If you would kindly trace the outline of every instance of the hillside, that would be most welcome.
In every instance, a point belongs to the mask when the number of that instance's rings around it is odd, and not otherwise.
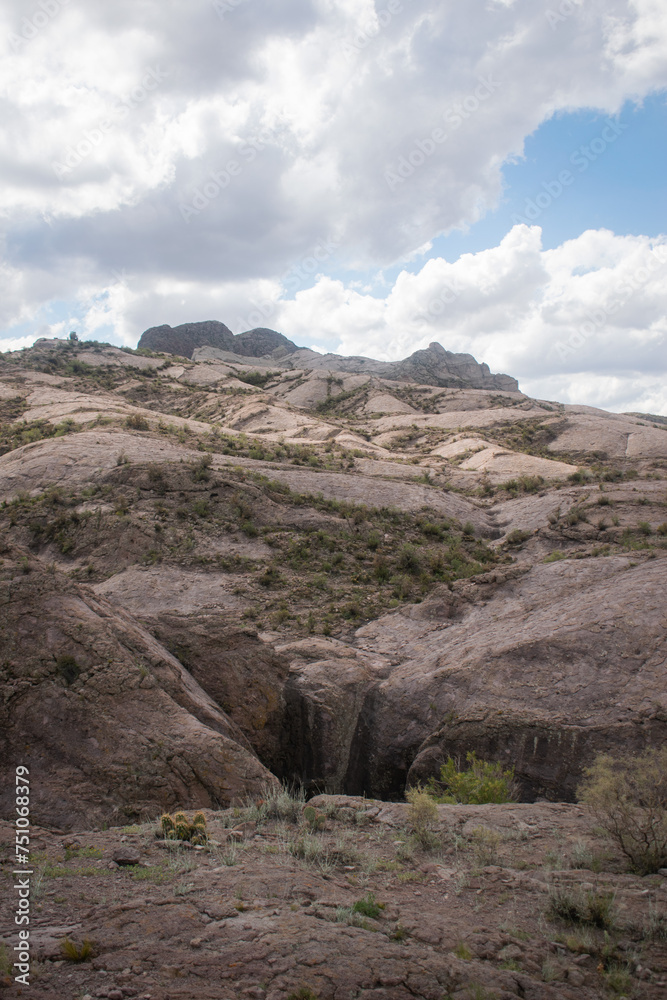
[[[664,586],[667,567],[667,428],[660,418],[531,399],[516,388],[478,385],[498,378],[483,365],[435,346],[395,365],[294,351],[269,358],[272,331],[255,331],[244,343],[262,357],[206,345],[193,347],[193,357],[91,343],[39,341],[31,349],[0,356],[0,518],[2,610],[2,818],[13,816],[12,773],[16,751],[39,779],[31,806],[34,824],[65,831],[150,823],[162,809],[206,808],[211,816],[275,794],[281,780],[315,793],[402,801],[406,786],[429,779],[448,755],[477,754],[515,766],[523,809],[546,810],[585,835],[574,794],[583,769],[599,753],[664,744],[667,737]],[[603,996],[524,985],[513,994],[504,979],[480,977],[499,996]],[[382,992],[381,983],[365,997],[431,996],[432,992]],[[467,997],[458,965],[448,981],[453,996]]]

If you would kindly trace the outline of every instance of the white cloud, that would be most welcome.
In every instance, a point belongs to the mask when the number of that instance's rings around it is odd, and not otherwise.
[[[548,357],[555,373],[563,369],[542,331],[562,340],[581,311],[609,292],[599,254],[608,252],[615,277],[630,273],[643,249],[601,235],[542,254],[535,233],[514,230],[499,247],[454,262],[431,261],[415,276],[402,273],[384,302],[334,279],[329,255],[316,289],[277,309],[281,274],[334,237],[337,267],[373,269],[412,258],[440,233],[472,223],[499,200],[503,162],[522,153],[524,139],[554,112],[592,106],[609,112],[667,85],[667,25],[662,0],[588,0],[555,26],[546,16],[554,0],[398,0],[244,0],[220,16],[210,0],[114,0],[50,0],[42,7],[6,0],[0,12],[0,37],[5,39],[0,81],[6,99],[0,131],[0,208],[5,236],[0,321],[6,330],[30,321],[52,327],[48,303],[63,302],[89,336],[112,325],[120,342],[132,343],[146,325],[218,317],[235,327],[250,315],[293,324],[304,342],[323,341],[325,326],[345,349],[395,357],[436,336],[455,349],[472,346],[492,363],[531,378],[541,377]],[[643,367],[663,337],[661,293],[652,283],[604,324],[613,332],[614,363],[621,367],[628,335]],[[456,299],[440,317],[430,315],[447,281],[460,282]],[[591,336],[577,352],[586,371],[596,338]]]
[[[667,409],[664,376],[667,372],[667,241],[656,246],[646,237],[619,237],[608,231],[589,231],[553,250],[541,250],[541,229],[519,225],[512,229],[498,247],[460,257],[454,264],[434,257],[417,273],[401,272],[384,299],[354,291],[326,276],[279,307],[278,327],[299,344],[314,332],[342,354],[364,354],[388,360],[399,359],[435,340],[450,350],[471,353],[494,369],[517,376],[527,392],[618,409],[639,408],[642,399],[660,412]]]

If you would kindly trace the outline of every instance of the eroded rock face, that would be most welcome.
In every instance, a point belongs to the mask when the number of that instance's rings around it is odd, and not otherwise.
[[[234,336],[233,351],[239,355],[259,358],[263,356],[271,355],[278,358],[291,354],[298,349],[294,343],[282,334],[266,328],[256,328]]]
[[[4,815],[12,812],[10,774],[19,762],[28,766],[35,779],[31,793],[32,821],[67,829],[87,823],[120,822],[156,814],[164,808],[208,806],[243,799],[276,779],[261,765],[239,730],[172,655],[128,616],[56,572],[50,574],[18,549],[4,553],[0,581],[4,628],[0,640],[0,655],[4,703],[0,712],[3,780],[0,807]]]
[[[395,377],[412,381],[422,384],[449,387],[468,386],[479,389],[495,389],[507,391],[518,391],[519,387],[516,379],[503,374],[492,374],[487,364],[479,364],[472,355],[452,353],[446,350],[438,343],[432,342],[427,349],[416,352],[406,359],[394,365]]]
[[[262,642],[254,631],[228,625],[218,611],[201,611],[193,616],[169,611],[143,620],[147,628],[189,671],[200,686],[240,729],[248,743],[267,767],[277,773],[281,768],[281,751],[284,704],[283,691],[289,668],[288,660],[267,643]]]
[[[420,605],[418,618],[397,612],[359,630],[360,645],[401,660],[386,679],[372,687],[362,708],[350,758],[358,762],[345,778],[348,790],[390,796],[400,795],[406,780],[421,780],[435,773],[447,755],[463,755],[474,748],[481,756],[514,764],[524,796],[572,799],[583,768],[601,751],[624,752],[656,744],[667,738],[667,693],[664,682],[665,657],[664,582],[667,559],[663,556],[638,566],[623,557],[539,565],[495,588],[481,583],[461,582],[455,586],[463,601],[456,618],[449,607],[440,623],[429,619]]]
[[[174,328],[166,324],[146,330],[139,340],[138,347],[158,352],[172,353],[184,357],[190,358],[197,347],[209,346],[222,350],[234,350],[234,334],[222,323],[214,320],[196,323],[187,323]]]
[[[381,674],[386,665],[385,659],[366,655],[339,641],[320,637],[295,642],[279,647],[280,653],[291,660],[291,671],[284,693],[285,706],[282,733],[282,763],[280,777],[287,781],[304,782],[309,789],[339,792],[344,789],[358,719],[374,680]]]

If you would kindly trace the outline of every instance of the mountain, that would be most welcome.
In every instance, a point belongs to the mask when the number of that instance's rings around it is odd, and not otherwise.
[[[165,325],[150,328],[142,334],[138,344],[139,349],[175,354],[190,359],[196,349],[206,347],[240,356],[257,357],[281,356],[290,354],[298,350],[295,344],[279,333],[265,328],[257,328],[235,336],[224,323],[216,321],[199,322],[183,324],[175,328]]]
[[[171,329],[175,350],[210,337],[235,348],[193,347],[194,355],[135,352],[102,344],[49,340],[0,357],[0,465],[1,613],[2,761],[11,761],[15,746],[41,775],[34,819],[62,827],[147,817],[164,808],[237,803],[279,778],[306,788],[399,799],[408,784],[428,780],[447,756],[468,752],[513,763],[523,799],[572,800],[582,769],[599,752],[641,749],[667,739],[667,705],[660,673],[665,647],[662,592],[667,554],[664,502],[667,436],[661,420],[530,398],[471,358],[433,345],[398,363],[317,355],[261,328],[235,337],[221,324]],[[9,774],[4,772],[3,815],[11,814]]]
[[[165,325],[150,328],[143,333],[138,344],[138,348],[159,352],[170,353],[189,358],[197,347],[210,346],[223,350],[232,350],[235,342],[234,334],[222,323],[215,320],[195,323],[186,323],[175,328]]]
[[[213,359],[233,362],[245,357],[269,361],[280,369],[324,369],[328,371],[374,375],[390,381],[407,381],[427,385],[456,388],[466,387],[518,392],[518,381],[507,375],[491,373],[487,364],[479,364],[470,354],[458,354],[447,351],[439,343],[431,343],[427,349],[418,351],[400,362],[385,362],[363,357],[345,357],[334,354],[322,355],[305,348],[300,348],[282,334],[266,328],[257,328],[235,336],[224,324],[212,321],[187,324],[174,328],[168,326],[152,327],[141,335],[138,347],[200,360]]]

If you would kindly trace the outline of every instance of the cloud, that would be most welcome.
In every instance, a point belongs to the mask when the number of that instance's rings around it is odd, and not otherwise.
[[[382,298],[352,290],[340,282],[322,275],[315,285],[278,306],[278,327],[295,342],[303,342],[316,329],[319,342],[326,341],[338,352],[396,360],[436,340],[450,350],[472,353],[495,369],[517,376],[526,391],[570,402],[588,402],[611,408],[640,408],[638,400],[646,399],[660,412],[667,409],[665,378],[667,371],[667,240],[656,243],[646,237],[617,236],[608,230],[589,231],[555,249],[542,251],[540,227],[517,225],[498,246],[475,254],[465,254],[452,264],[441,258],[432,258],[417,273],[401,272],[387,295]]]
[[[255,280],[214,284],[156,277],[136,288],[121,276],[94,300],[81,303],[78,332],[92,339],[112,328],[119,342],[134,346],[141,331],[149,325],[221,318],[236,332],[261,324],[276,328],[298,344],[308,346],[315,340],[320,349],[395,361],[437,340],[450,350],[470,353],[493,368],[518,377],[523,390],[538,397],[590,404],[615,410],[667,412],[667,240],[617,235],[607,230],[590,230],[554,249],[542,250],[539,226],[515,225],[498,246],[451,261],[432,257],[417,272],[401,271],[384,295],[360,290],[320,272],[314,284],[288,299],[287,281]]]
[[[84,6],[49,0],[53,15],[36,30],[19,0],[8,0],[2,12],[7,49],[0,72],[9,100],[0,141],[0,164],[4,177],[0,203],[6,213],[9,255],[20,266],[51,267],[56,258],[88,256],[100,269],[125,268],[139,275],[154,272],[193,279],[209,274],[269,278],[325,234],[338,233],[346,262],[363,267],[402,259],[439,233],[478,219],[500,197],[502,162],[522,152],[524,137],[558,109],[594,106],[614,113],[628,97],[635,98],[667,83],[663,54],[667,38],[667,23],[650,0],[602,0],[577,6],[555,29],[548,22],[549,3],[520,0],[510,4],[471,0],[465,5],[412,0],[342,3],[331,0],[288,0],[278,8],[268,0],[222,3],[144,0],[138,17],[136,3],[93,0]],[[182,210],[233,161],[239,167],[228,185],[185,222]]]
[[[416,282],[406,271],[383,303],[357,290],[355,274],[407,260],[441,233],[472,223],[497,203],[502,193],[502,164],[522,154],[525,137],[556,112],[592,106],[610,114],[667,84],[667,21],[658,0],[595,0],[567,5],[568,15],[555,20],[548,14],[563,7],[550,0],[444,0],[255,0],[89,1],[45,0],[34,6],[7,0],[0,11],[0,83],[7,98],[0,133],[0,212],[3,222],[0,322],[11,335],[20,324],[53,324],[53,309],[72,315],[91,333],[113,329],[118,340],[131,343],[148,324],[220,317],[233,325],[252,315],[282,316],[301,330],[309,316],[306,342],[321,342],[332,318],[315,310],[327,304],[337,318],[336,337],[346,350],[395,353],[431,335],[429,304],[445,278],[462,282],[454,303],[446,302],[452,346],[474,345],[530,378],[542,376],[546,360],[530,339],[546,327],[562,340],[577,310],[568,295],[591,305],[605,277],[568,272],[565,247],[552,259],[534,248],[535,235],[511,233],[501,246],[448,265],[436,259],[423,267]],[[662,334],[657,319],[639,344],[640,306],[636,295],[607,326],[632,331],[642,362]],[[286,285],[288,293],[300,292],[295,306],[281,306],[285,273],[315,255],[321,278],[311,298],[303,290],[317,271]],[[659,292],[647,291],[644,319],[657,315]],[[512,329],[512,348],[500,348],[497,331]],[[337,250],[321,261],[317,247],[334,242]],[[608,238],[603,236],[586,257],[587,266]],[[576,356],[587,357],[595,338],[589,337]],[[618,366],[628,352],[614,340]],[[550,364],[562,372],[561,359],[549,352]],[[565,289],[558,293],[559,267],[564,268]],[[352,270],[347,288],[336,278]]]

